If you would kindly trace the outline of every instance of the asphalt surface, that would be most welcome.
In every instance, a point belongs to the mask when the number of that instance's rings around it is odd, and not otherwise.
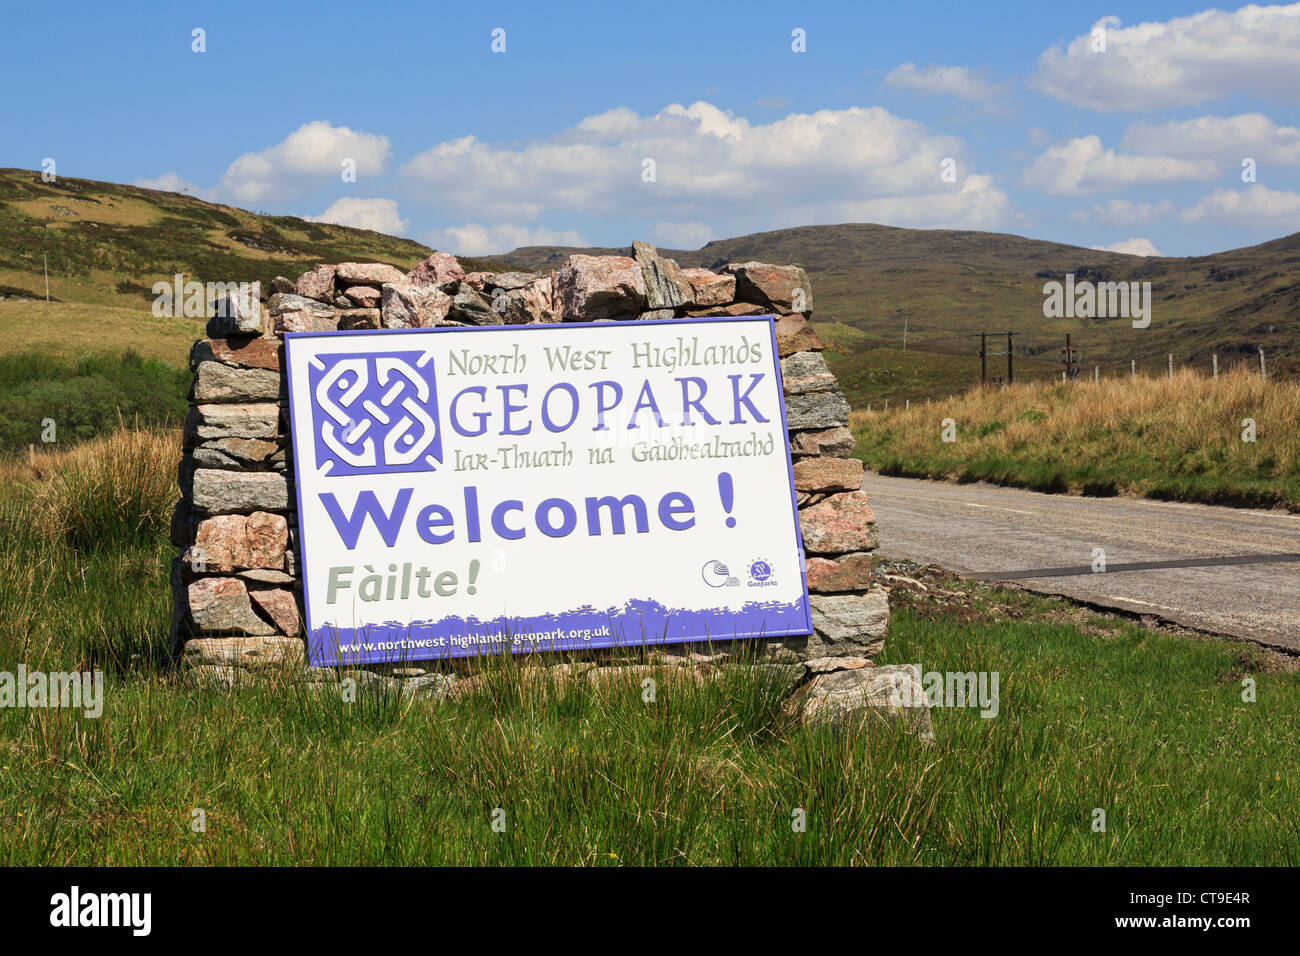
[[[1003,580],[1039,593],[1057,594],[1103,606],[1146,615],[1215,634],[1246,639],[1293,653],[1300,653],[1300,514],[1120,498],[1089,498],[1046,494],[994,486],[896,478],[868,474],[863,486],[880,526],[882,555],[940,566],[970,577]],[[1093,570],[1101,565],[1093,549],[1104,551],[1105,571]]]

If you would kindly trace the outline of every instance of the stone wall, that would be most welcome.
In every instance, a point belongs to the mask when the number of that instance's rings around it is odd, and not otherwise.
[[[886,592],[871,581],[871,560],[879,539],[848,425],[849,405],[821,354],[824,347],[808,318],[814,299],[802,268],[750,262],[730,264],[718,272],[683,268],[638,241],[631,257],[573,255],[547,274],[465,272],[452,254],[435,253],[408,273],[378,262],[319,265],[293,281],[276,277],[266,297],[257,285],[218,304],[217,315],[190,354],[195,377],[179,473],[182,496],[173,521],[173,647],[188,678],[231,684],[239,674],[275,664],[300,670],[306,660],[298,574],[290,429],[282,364],[284,332],[774,314],[815,635],[767,641],[759,657],[794,669],[809,699],[822,699],[867,667],[883,645],[889,612]],[[363,680],[410,692],[444,693],[456,678],[457,666],[417,661],[409,666],[367,667]],[[696,661],[727,652],[727,648],[676,645],[663,648],[664,657]],[[302,672],[316,681],[333,677],[309,668]]]

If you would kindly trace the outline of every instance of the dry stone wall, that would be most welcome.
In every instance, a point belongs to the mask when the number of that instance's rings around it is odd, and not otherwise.
[[[547,274],[466,272],[452,254],[436,252],[407,273],[384,263],[319,264],[295,281],[276,277],[266,295],[257,284],[223,301],[190,356],[195,376],[179,474],[181,493],[173,524],[173,646],[189,679],[231,684],[242,674],[270,666],[290,667],[317,681],[336,677],[305,666],[291,446],[283,360],[285,332],[774,314],[815,634],[765,642],[760,658],[785,667],[808,700],[824,701],[847,688],[868,687],[867,670],[883,643],[889,615],[887,593],[871,580],[871,557],[879,541],[875,519],[861,486],[863,473],[848,426],[849,405],[822,356],[823,344],[808,320],[814,302],[806,273],[797,266],[743,262],[715,271],[683,268],[645,243],[635,242],[630,256],[573,255]],[[409,693],[446,694],[457,680],[456,666],[419,662],[363,669],[359,680]],[[662,648],[666,659],[701,661],[727,653],[727,648],[676,645]]]

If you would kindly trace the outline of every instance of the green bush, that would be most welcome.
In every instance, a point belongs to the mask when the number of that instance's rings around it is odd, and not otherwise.
[[[119,355],[104,354],[85,356],[74,363],[32,352],[0,356],[0,452],[24,449],[30,444],[42,444],[43,421],[53,419],[58,446],[63,447],[114,431],[123,423],[151,427],[178,425],[184,419],[191,376],[189,369],[177,369],[162,361],[145,359],[130,349]]]

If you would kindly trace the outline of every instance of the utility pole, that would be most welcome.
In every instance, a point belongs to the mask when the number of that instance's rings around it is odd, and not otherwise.
[[[979,336],[979,354],[981,365],[981,386],[986,385],[988,381],[988,372],[987,359],[991,356],[999,356],[1003,354],[1007,355],[1007,375],[1006,384],[1014,382],[1014,335],[1020,334],[1016,331],[1007,331],[1007,348],[1005,353],[989,352],[987,338],[989,334],[999,335],[1003,333],[990,333],[986,331],[971,334]]]
[[[1062,351],[1065,368],[1063,372],[1063,381],[1067,380],[1072,381],[1077,380],[1078,372],[1078,362],[1081,355],[1081,350],[1074,350],[1072,343],[1072,337],[1071,333],[1066,333],[1066,346]]]

